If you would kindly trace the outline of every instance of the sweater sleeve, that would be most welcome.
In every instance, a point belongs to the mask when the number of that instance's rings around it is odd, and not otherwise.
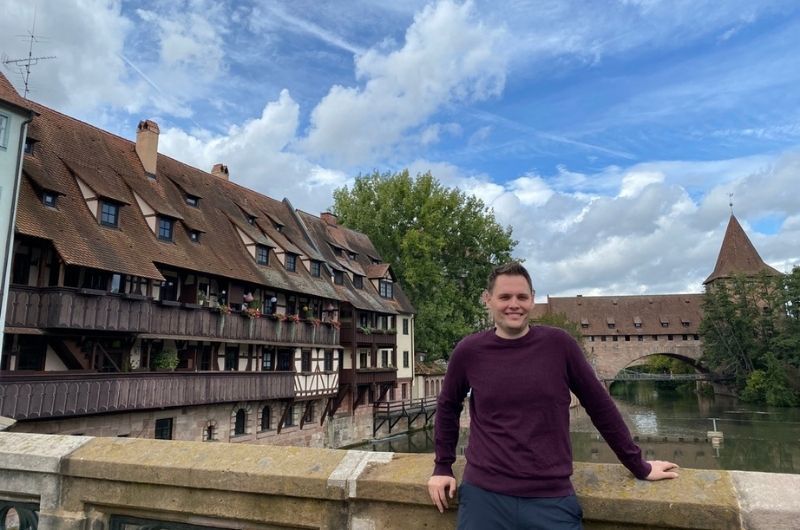
[[[622,464],[633,473],[636,478],[643,479],[649,475],[652,467],[642,458],[641,450],[632,439],[630,432],[615,404],[603,385],[596,375],[592,366],[588,363],[580,346],[571,337],[565,336],[564,340],[569,343],[566,347],[569,378],[569,386],[587,412],[593,423]]]
[[[459,434],[459,420],[463,407],[463,403],[469,389],[464,358],[469,356],[463,341],[456,346],[451,356],[437,403],[436,418],[434,429],[435,461],[433,475],[453,476],[452,465],[455,460],[456,450]]]

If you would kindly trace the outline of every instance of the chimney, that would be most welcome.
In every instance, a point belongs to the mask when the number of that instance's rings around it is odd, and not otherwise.
[[[338,224],[338,219],[336,215],[329,212],[323,212],[320,216],[323,221],[328,225],[333,226],[337,226]]]
[[[217,163],[212,167],[211,174],[216,177],[228,181],[229,179],[229,171],[227,166],[221,163]]]
[[[143,120],[138,123],[135,150],[147,174],[152,176],[156,176],[156,171],[158,148],[158,139],[160,131],[157,123],[151,120]]]

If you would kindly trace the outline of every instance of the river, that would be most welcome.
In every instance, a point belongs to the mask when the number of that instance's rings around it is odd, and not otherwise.
[[[688,468],[740,470],[793,473],[800,474],[800,408],[778,408],[747,404],[727,396],[703,396],[688,390],[673,390],[652,382],[633,382],[614,387],[612,395],[632,432],[648,459],[670,460]],[[615,456],[595,430],[584,410],[579,407],[571,411],[571,431],[574,459],[578,461],[609,463],[617,462]],[[380,451],[411,452],[433,452],[432,432],[426,430],[369,444],[363,448]],[[716,430],[724,433],[720,443],[707,441],[707,432],[715,429],[712,418],[716,418]],[[461,454],[467,438],[466,430],[461,435],[459,450]]]

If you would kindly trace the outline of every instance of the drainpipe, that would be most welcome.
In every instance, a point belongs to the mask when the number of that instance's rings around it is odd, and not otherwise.
[[[6,242],[6,251],[0,281],[0,287],[2,290],[2,299],[0,302],[0,367],[2,364],[4,335],[8,293],[10,282],[10,272],[13,254],[13,246],[17,205],[21,178],[21,174],[24,155],[24,149],[27,127],[32,121],[34,117],[34,113],[30,111],[28,118],[21,123],[19,135],[19,147],[11,205],[11,213]]]

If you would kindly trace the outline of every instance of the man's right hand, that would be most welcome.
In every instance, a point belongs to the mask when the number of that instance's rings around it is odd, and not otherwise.
[[[448,507],[447,499],[448,495],[450,499],[454,498],[456,491],[456,482],[455,477],[439,475],[432,475],[428,482],[428,488],[429,494],[434,504],[442,514]]]

